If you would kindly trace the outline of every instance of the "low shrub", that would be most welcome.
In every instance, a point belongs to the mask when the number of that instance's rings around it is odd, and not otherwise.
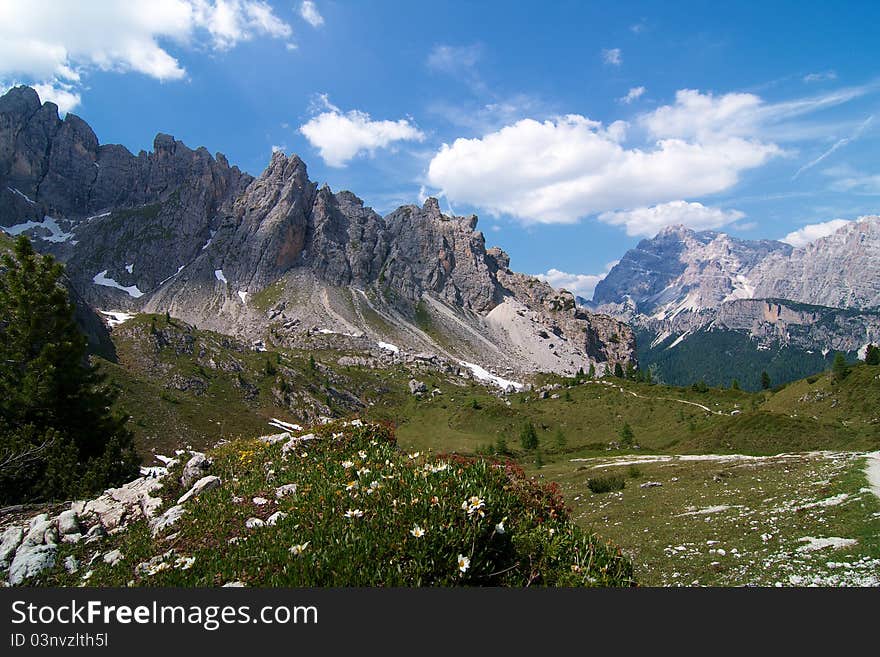
[[[608,492],[623,490],[626,483],[624,477],[617,475],[607,475],[598,477],[590,478],[587,483],[588,488],[595,494],[607,493]]]

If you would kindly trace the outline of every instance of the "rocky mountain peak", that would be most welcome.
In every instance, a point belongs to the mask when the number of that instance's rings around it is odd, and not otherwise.
[[[510,257],[498,248],[488,250],[476,216],[445,216],[436,197],[381,216],[350,191],[337,192],[311,181],[303,159],[275,151],[257,179],[232,167],[221,153],[213,157],[204,146],[194,150],[167,133],[156,134],[152,151],[133,155],[121,145],[101,145],[86,123],[71,113],[61,122],[54,104],[41,104],[35,91],[20,87],[0,99],[0,227],[31,233],[39,249],[51,252],[64,261],[76,292],[96,308],[170,313],[196,325],[224,333],[309,346],[314,335],[360,336],[367,348],[382,344],[506,367],[511,371],[547,370],[572,374],[593,364],[634,360],[633,334],[621,323],[577,309],[573,297],[532,278],[509,271]]]

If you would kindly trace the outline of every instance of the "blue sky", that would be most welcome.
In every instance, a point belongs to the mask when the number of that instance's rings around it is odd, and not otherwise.
[[[880,49],[873,26],[880,24],[880,2],[630,3],[618,8],[606,3],[260,1],[256,0],[157,0],[148,4],[95,0],[73,3],[0,0],[0,86],[34,83],[43,96],[87,119],[103,143],[121,143],[133,151],[150,148],[156,132],[169,132],[193,147],[203,145],[257,176],[276,147],[303,157],[313,180],[353,191],[382,213],[430,194],[440,196],[442,208],[461,214],[477,213],[488,243],[508,250],[515,270],[538,274],[589,296],[598,275],[642,238],[672,223],[718,229],[743,238],[784,238],[798,245],[839,225],[826,222],[879,212],[880,164],[875,156],[880,138]]]

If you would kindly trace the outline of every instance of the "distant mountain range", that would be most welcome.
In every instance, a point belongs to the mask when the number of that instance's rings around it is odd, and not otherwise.
[[[151,152],[131,153],[120,145],[102,145],[86,122],[69,112],[62,121],[54,104],[41,102],[33,88],[12,88],[0,100],[0,227],[8,234],[28,233],[38,249],[62,260],[77,296],[99,311],[167,312],[197,326],[242,338],[258,348],[265,344],[378,352],[427,352],[504,374],[543,371],[571,374],[594,365],[599,373],[616,364],[635,363],[634,334],[624,322],[577,307],[573,295],[510,269],[508,256],[498,248],[487,249],[475,217],[444,216],[435,198],[380,216],[349,191],[335,192],[310,181],[303,160],[275,152],[266,170],[256,178],[230,165],[221,153],[212,156],[204,147],[193,150],[168,135],[158,134]]]
[[[855,358],[868,344],[880,342],[880,216],[866,216],[845,225],[834,233],[798,249],[782,242],[741,240],[713,231],[696,232],[681,226],[669,227],[630,250],[597,286],[592,302],[579,301],[594,311],[607,313],[631,324],[639,335],[639,353],[643,368],[654,364],[669,383],[685,384],[703,377],[708,383],[728,385],[734,378],[756,388],[761,371],[766,369],[777,384],[826,368],[836,350]]]

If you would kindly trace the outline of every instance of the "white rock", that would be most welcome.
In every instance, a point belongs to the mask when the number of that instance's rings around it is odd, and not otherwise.
[[[287,517],[287,513],[281,511],[277,511],[268,517],[266,521],[266,525],[272,526],[276,525],[280,521]]]
[[[44,570],[54,566],[57,553],[57,545],[27,545],[23,543],[18,549],[9,569],[8,578],[9,583],[14,586],[20,584],[26,579],[35,576]]]
[[[292,495],[296,493],[297,488],[297,484],[293,483],[283,485],[275,489],[275,495],[276,499],[280,499],[288,495]]]
[[[74,510],[70,509],[59,514],[56,525],[59,532],[63,537],[70,534],[81,533],[81,528],[77,514]]]
[[[46,544],[53,544],[57,543],[57,531],[55,528],[54,520],[49,518],[47,514],[43,513],[31,519],[28,531],[23,540],[22,545],[36,546]]]
[[[277,433],[279,434],[266,435],[259,437],[258,440],[267,444],[273,444],[291,439],[291,435],[289,432]]]
[[[118,549],[115,549],[108,552],[103,555],[103,559],[104,563],[114,566],[123,560],[124,556],[122,552]]]
[[[194,484],[190,490],[178,499],[177,504],[180,505],[194,497],[198,497],[203,493],[218,487],[223,483],[220,478],[214,475],[210,475],[201,478]]]
[[[182,516],[185,512],[184,506],[176,505],[168,509],[161,515],[150,521],[149,526],[153,537],[157,536],[160,532],[176,523]]]
[[[241,588],[246,586],[243,582],[239,581],[231,581],[221,586],[224,588]]]
[[[254,497],[252,501],[256,505],[261,506],[266,504],[270,501],[269,500],[263,497]]]
[[[204,477],[207,471],[214,463],[206,457],[204,453],[196,452],[189,460],[184,467],[180,480],[181,485],[185,488],[189,488],[198,480]]]
[[[254,517],[246,519],[245,526],[249,529],[263,527],[266,523],[262,519]]]
[[[5,567],[13,556],[24,538],[24,531],[22,527],[18,526],[11,526],[6,529],[0,538],[0,567]]]
[[[73,555],[70,555],[65,558],[64,562],[64,566],[65,570],[69,573],[75,573],[79,569],[80,563]]]

